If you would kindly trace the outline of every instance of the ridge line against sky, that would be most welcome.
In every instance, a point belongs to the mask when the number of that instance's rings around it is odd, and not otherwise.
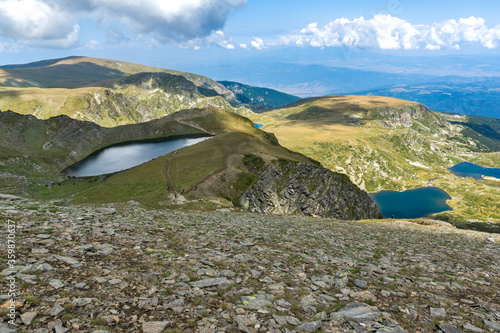
[[[0,63],[5,64],[11,59],[34,60],[76,54],[123,59],[126,50],[130,53],[132,61],[141,50],[148,49],[174,59],[172,53],[187,54],[207,53],[221,57],[237,57],[243,54],[256,54],[260,51],[287,47],[305,48],[353,47],[373,51],[394,51],[401,55],[415,50],[430,55],[443,51],[459,54],[489,52],[500,53],[500,1],[484,0],[480,3],[461,0],[452,1],[408,0],[368,0],[346,1],[324,0],[280,0],[276,1],[254,0],[89,0],[68,1],[64,0],[0,0]]]

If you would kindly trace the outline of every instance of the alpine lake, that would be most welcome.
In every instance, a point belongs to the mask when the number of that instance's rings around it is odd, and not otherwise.
[[[108,174],[128,169],[146,162],[173,151],[189,146],[193,145],[208,138],[209,137],[197,137],[195,138],[181,138],[168,140],[156,141],[130,142],[107,147],[92,154],[83,160],[68,168],[64,171],[70,176],[77,177],[87,177]]]
[[[449,210],[452,208],[445,202],[452,199],[448,193],[441,189],[436,187],[422,187],[401,192],[391,191],[385,191],[369,194],[379,207],[382,215],[386,218],[419,218]],[[469,162],[461,162],[448,169],[452,173],[461,177],[471,177],[477,180],[485,179],[483,177],[492,177],[500,179],[500,168],[488,168]]]

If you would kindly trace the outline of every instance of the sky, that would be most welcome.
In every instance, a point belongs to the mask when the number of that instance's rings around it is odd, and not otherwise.
[[[346,48],[401,56],[412,55],[434,56],[445,54],[500,55],[500,0],[308,0],[76,0],[0,0],[0,65],[26,62],[77,55],[108,58],[167,68],[173,68],[191,63],[224,63],[246,58],[257,59],[268,54],[279,59],[281,49],[289,55],[288,60],[293,61],[293,53],[308,50],[312,63],[318,50]]]

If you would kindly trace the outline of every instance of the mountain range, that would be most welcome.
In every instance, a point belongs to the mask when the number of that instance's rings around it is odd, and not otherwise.
[[[489,74],[483,70],[479,71],[483,76],[436,75],[440,72],[435,68],[428,71],[405,71],[397,69],[382,71],[383,67],[371,66],[367,69],[337,67],[315,64],[257,62],[253,63],[217,65],[200,65],[185,67],[189,70],[206,75],[218,80],[230,80],[252,85],[270,88],[301,97],[322,96],[340,94],[374,95],[400,98],[418,102],[426,105],[434,111],[493,117],[500,117],[500,107],[498,102],[500,98],[500,79],[497,71],[493,71]]]
[[[499,166],[500,136],[500,121],[494,118],[461,116],[434,112],[424,105],[413,101],[367,95],[339,95],[301,99],[275,90],[228,81],[218,82],[200,75],[102,59],[72,57],[21,65],[4,66],[0,71],[1,144],[0,149],[0,189],[9,192],[20,191],[28,195],[52,199],[64,197],[79,202],[105,202],[137,200],[153,205],[169,205],[164,183],[168,181],[170,194],[184,192],[188,201],[213,198],[244,209],[266,213],[293,213],[352,219],[379,217],[378,212],[364,191],[402,190],[434,184],[450,193],[453,210],[437,216],[448,221],[500,221],[500,201],[495,180],[475,181],[453,175],[446,169],[463,160],[474,161],[486,166]],[[118,143],[185,136],[208,135],[214,138],[169,154],[129,170],[102,177],[75,180],[64,176],[64,169],[103,148]],[[396,82],[402,76],[372,72],[362,80],[363,72],[335,68],[325,74],[324,68],[315,66],[319,79],[337,76],[338,85],[351,76],[350,86],[367,89],[383,81]],[[299,79],[303,73],[299,70],[286,75]],[[254,123],[264,125],[264,131],[255,128]],[[274,66],[277,72],[289,67]],[[265,66],[254,71],[264,74]],[[429,80],[429,75],[414,78]]]

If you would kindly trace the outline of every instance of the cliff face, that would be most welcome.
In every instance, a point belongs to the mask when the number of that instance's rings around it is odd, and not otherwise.
[[[336,218],[346,220],[354,220],[376,218],[380,216],[379,209],[367,194],[356,186],[344,175],[336,173],[324,168],[305,163],[280,160],[269,164],[258,174],[258,179],[243,195],[240,200],[241,205],[249,211],[270,214],[295,214]]]

